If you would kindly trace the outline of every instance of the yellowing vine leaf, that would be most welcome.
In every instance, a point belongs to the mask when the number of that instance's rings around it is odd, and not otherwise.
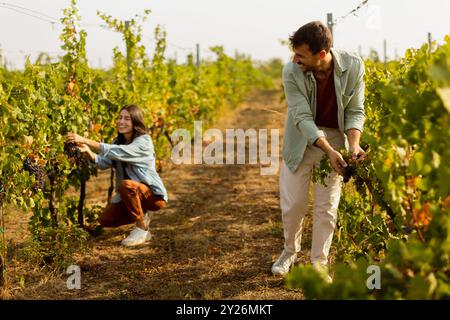
[[[444,106],[450,114],[450,87],[445,87],[447,88],[438,88],[437,91],[442,101]]]

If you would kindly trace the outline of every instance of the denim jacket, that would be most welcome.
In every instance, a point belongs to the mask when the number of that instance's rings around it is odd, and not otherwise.
[[[283,67],[283,84],[288,107],[284,133],[284,139],[282,153],[283,159],[288,167],[292,172],[296,171],[303,158],[307,145],[312,145],[319,137],[325,137],[325,133],[317,127],[314,121],[316,114],[316,99],[317,85],[312,71],[304,73],[297,64],[291,61]],[[337,99],[338,112],[337,116],[339,128],[345,137],[345,145],[348,149],[348,141],[345,134],[348,129],[355,128],[362,132],[365,118],[364,105],[364,93],[365,89],[364,82],[364,62],[359,57],[343,51],[331,49],[334,65],[334,80]]]
[[[131,180],[138,181],[149,186],[154,194],[162,196],[168,202],[168,195],[161,179],[155,169],[155,153],[153,144],[151,138],[148,134],[144,134],[135,138],[130,144],[122,145],[100,143],[100,150],[99,154],[95,156],[95,166],[103,170],[112,167],[114,160],[116,172],[116,193],[110,202],[115,203],[121,202],[121,198],[118,192],[121,181],[124,179],[124,169]]]

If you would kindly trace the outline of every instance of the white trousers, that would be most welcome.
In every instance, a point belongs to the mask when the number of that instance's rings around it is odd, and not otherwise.
[[[319,166],[320,161],[325,153],[318,147],[308,145],[305,151],[304,157],[295,173],[291,172],[283,161],[280,174],[280,204],[281,208],[285,242],[284,247],[288,252],[295,253],[300,252],[304,217],[308,211],[309,199],[309,189],[313,166]],[[337,212],[341,191],[342,181],[342,177],[333,170],[326,180],[326,187],[318,183],[314,183],[312,245],[310,258],[312,263],[328,264],[328,256],[337,219]],[[334,149],[338,150],[344,147],[344,136],[339,129],[325,128],[321,128],[325,132],[327,140]]]

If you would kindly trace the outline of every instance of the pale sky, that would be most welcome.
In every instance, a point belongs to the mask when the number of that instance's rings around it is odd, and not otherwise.
[[[143,13],[144,9],[151,9],[152,13],[144,26],[145,42],[150,54],[155,44],[151,41],[154,27],[158,24],[163,25],[167,33],[168,47],[166,57],[176,57],[182,63],[186,55],[194,49],[196,43],[200,44],[202,57],[208,57],[207,47],[222,44],[230,55],[236,51],[250,55],[257,60],[265,60],[275,57],[279,57],[286,61],[290,55],[288,48],[281,45],[280,40],[285,39],[302,25],[313,20],[320,20],[325,23],[327,13],[333,13],[333,18],[338,20],[334,28],[334,44],[336,48],[367,54],[372,47],[382,54],[383,40],[387,40],[388,56],[392,58],[397,54],[402,55],[406,48],[419,46],[427,40],[427,33],[431,32],[433,39],[442,42],[444,35],[450,33],[450,0],[372,0],[355,14],[342,19],[340,18],[359,5],[363,0],[323,0],[319,1],[287,0],[130,0],[78,0],[82,23],[86,24],[89,65],[107,67],[111,65],[112,49],[118,45],[123,48],[123,42],[119,34],[89,24],[102,24],[96,14],[98,10],[124,20]],[[0,48],[9,63],[16,68],[23,68],[24,58],[28,53],[34,59],[40,51],[45,51],[54,56],[61,53],[59,36],[62,27],[17,12],[7,8],[11,8],[46,19],[51,19],[39,13],[60,19],[63,8],[69,6],[70,0],[0,0]]]

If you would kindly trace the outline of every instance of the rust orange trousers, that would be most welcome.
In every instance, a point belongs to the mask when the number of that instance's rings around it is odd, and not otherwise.
[[[160,196],[156,196],[147,185],[139,182],[127,179],[122,180],[118,190],[121,197],[122,201],[118,203],[112,203],[108,205],[99,217],[99,222],[102,227],[115,227],[136,222],[137,220],[141,220],[147,210],[156,211],[165,207],[167,202]]]

